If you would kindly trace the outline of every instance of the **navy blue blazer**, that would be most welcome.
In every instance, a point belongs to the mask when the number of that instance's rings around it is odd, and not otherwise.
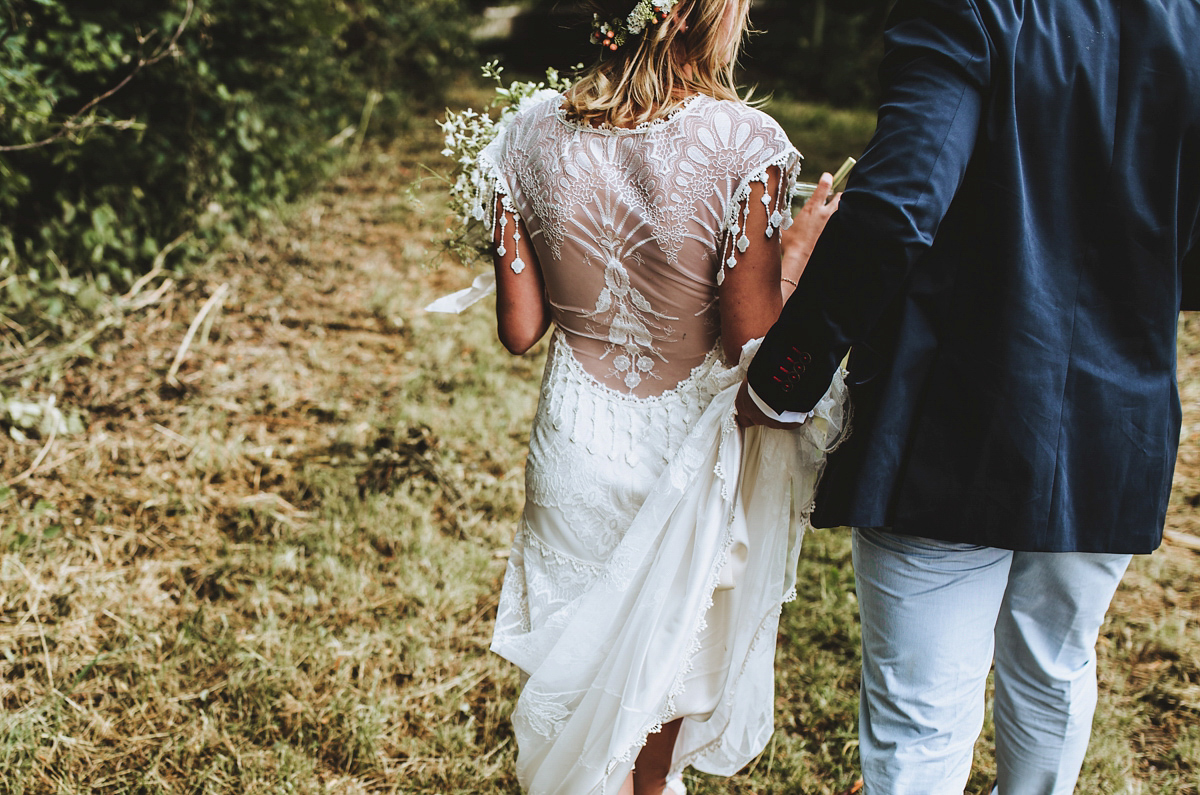
[[[1018,550],[1146,553],[1159,546],[1170,490],[1182,416],[1175,377],[1177,321],[1184,289],[1184,261],[1200,238],[1200,0],[899,0],[888,22],[878,128],[793,295],[748,372],[754,390],[776,410],[808,410],[821,397],[848,348],[854,408],[853,435],[831,458],[817,498],[816,525],[890,527],[900,533]]]

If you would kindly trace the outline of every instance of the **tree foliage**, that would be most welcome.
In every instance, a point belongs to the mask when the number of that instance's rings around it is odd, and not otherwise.
[[[876,71],[882,52],[882,34],[885,18],[895,0],[754,0],[750,19],[758,31],[748,42],[743,59],[747,82],[799,99],[860,107],[872,105],[876,95]],[[516,18],[511,39],[489,43],[487,48],[500,57],[505,66],[538,75],[549,65],[562,69],[597,58],[598,50],[588,42],[591,14],[584,0],[532,0],[530,12]]]
[[[873,106],[877,90],[876,72],[882,53],[882,35],[885,18],[895,0],[760,0],[754,4],[752,20],[762,32],[750,42],[746,64],[752,76],[774,89],[802,99],[823,101],[842,106]]]
[[[73,292],[88,278],[102,290],[128,285],[169,242],[194,231],[193,241],[223,234],[317,180],[339,154],[334,143],[345,143],[368,118],[393,126],[403,123],[406,109],[437,100],[437,88],[468,53],[468,0],[201,0],[189,19],[187,0],[0,0],[0,286],[0,312],[17,321],[39,292]],[[78,112],[135,73],[132,80],[79,117]],[[166,56],[146,69],[139,66],[156,52]],[[185,22],[174,49],[162,50]]]

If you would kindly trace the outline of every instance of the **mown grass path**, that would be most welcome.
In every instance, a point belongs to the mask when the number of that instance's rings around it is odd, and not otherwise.
[[[508,716],[517,688],[516,673],[486,651],[506,549],[520,508],[527,427],[536,400],[542,351],[520,360],[502,354],[487,305],[458,318],[423,315],[421,305],[470,281],[464,268],[427,269],[445,222],[438,183],[423,180],[439,146],[429,127],[386,150],[377,152],[250,240],[233,242],[206,270],[163,292],[95,346],[94,356],[3,384],[8,394],[55,395],[59,405],[85,412],[87,431],[76,435],[1,442],[0,508],[0,793],[516,793]],[[1200,774],[1200,594],[1195,553],[1170,544],[1156,556],[1136,562],[1101,637],[1104,694],[1081,793],[1196,793]],[[699,776],[689,782],[692,793],[840,793],[856,781],[857,627],[846,533],[817,531],[806,540],[799,601],[785,611],[780,650],[776,738],[748,772],[729,782]],[[1200,325],[1188,324],[1180,347],[1186,418],[1170,527],[1195,534],[1200,522]],[[186,332],[204,302],[223,288],[220,308],[186,351],[174,385],[166,379]],[[991,772],[986,734],[969,792],[982,792]]]

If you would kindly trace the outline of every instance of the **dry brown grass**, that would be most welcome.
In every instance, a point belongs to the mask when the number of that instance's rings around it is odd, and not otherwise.
[[[516,687],[515,672],[486,652],[504,556],[521,499],[524,447],[540,374],[540,355],[513,360],[498,349],[486,309],[455,319],[423,316],[418,307],[470,280],[464,269],[426,269],[444,221],[438,184],[419,182],[438,142],[428,129],[377,153],[249,240],[235,241],[203,272],[170,285],[154,300],[124,307],[83,357],[41,360],[26,372],[0,361],[0,392],[27,397],[49,396],[90,419],[84,434],[1,441],[0,501],[0,793],[207,793],[516,792],[508,717]],[[1171,545],[1134,567],[1102,638],[1105,697],[1082,792],[1197,792],[1200,598],[1195,554]],[[693,792],[839,792],[854,783],[857,630],[845,535],[817,532],[807,544],[800,602],[786,613],[780,661],[779,732],[749,774],[729,782],[695,779]],[[1188,413],[1170,527],[1195,534],[1200,526],[1200,323],[1185,327],[1180,368]],[[206,336],[202,323],[181,361],[175,386],[166,378],[200,306],[223,288]],[[982,788],[989,766],[985,739],[972,792]]]
[[[518,505],[521,461],[509,412],[527,412],[534,390],[529,362],[492,374],[476,354],[487,320],[478,317],[476,339],[422,317],[418,306],[461,276],[426,271],[441,218],[424,215],[419,201],[437,198],[437,185],[407,189],[423,175],[414,153],[430,151],[428,131],[346,175],[252,240],[238,241],[203,273],[165,291],[160,302],[125,312],[89,356],[6,383],[5,393],[56,397],[58,406],[81,410],[91,419],[83,435],[1,440],[0,524],[0,792],[335,792],[434,790],[458,768],[485,779],[508,763],[503,689],[511,689],[512,673],[484,653],[509,518]],[[174,386],[169,377],[186,330],[205,300],[222,291],[207,339],[202,327],[186,351]],[[509,406],[487,388],[515,376],[530,384]],[[475,416],[450,422],[456,402]],[[33,476],[22,476],[45,450]]]

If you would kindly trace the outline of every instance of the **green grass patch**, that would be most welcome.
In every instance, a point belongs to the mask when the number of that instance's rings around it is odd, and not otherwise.
[[[802,167],[803,180],[815,182],[823,171],[834,173],[847,156],[859,158],[875,129],[876,117],[875,112],[858,109],[840,109],[822,105],[773,97],[763,109],[779,122],[793,143],[805,157]]]
[[[522,506],[524,461],[546,345],[519,359],[502,352],[486,303],[459,317],[425,316],[420,306],[471,281],[461,266],[426,267],[445,222],[435,184],[418,183],[421,162],[437,163],[433,129],[376,153],[258,238],[234,243],[203,280],[182,285],[163,303],[96,343],[96,355],[64,375],[3,386],[56,398],[89,417],[85,433],[58,438],[35,473],[20,480],[48,440],[1,438],[0,497],[0,792],[18,795],[325,793],[516,793],[514,741],[509,721],[519,685],[513,668],[487,651],[506,554]],[[1200,767],[1197,558],[1172,547],[1135,563],[1100,638],[1102,701],[1081,793],[1197,793]],[[857,780],[858,624],[847,532],[817,530],[806,537],[795,602],[783,611],[778,656],[776,733],[765,753],[733,780],[688,775],[692,793],[842,793]],[[781,103],[778,111],[813,164],[824,146],[832,164],[870,134],[863,115]],[[1200,329],[1185,326],[1180,362],[1188,417],[1172,526],[1187,530],[1195,520],[1196,395]],[[207,342],[197,341],[180,371],[180,387],[161,380],[200,304],[225,282],[230,294]],[[986,731],[968,792],[981,793],[995,770]]]

